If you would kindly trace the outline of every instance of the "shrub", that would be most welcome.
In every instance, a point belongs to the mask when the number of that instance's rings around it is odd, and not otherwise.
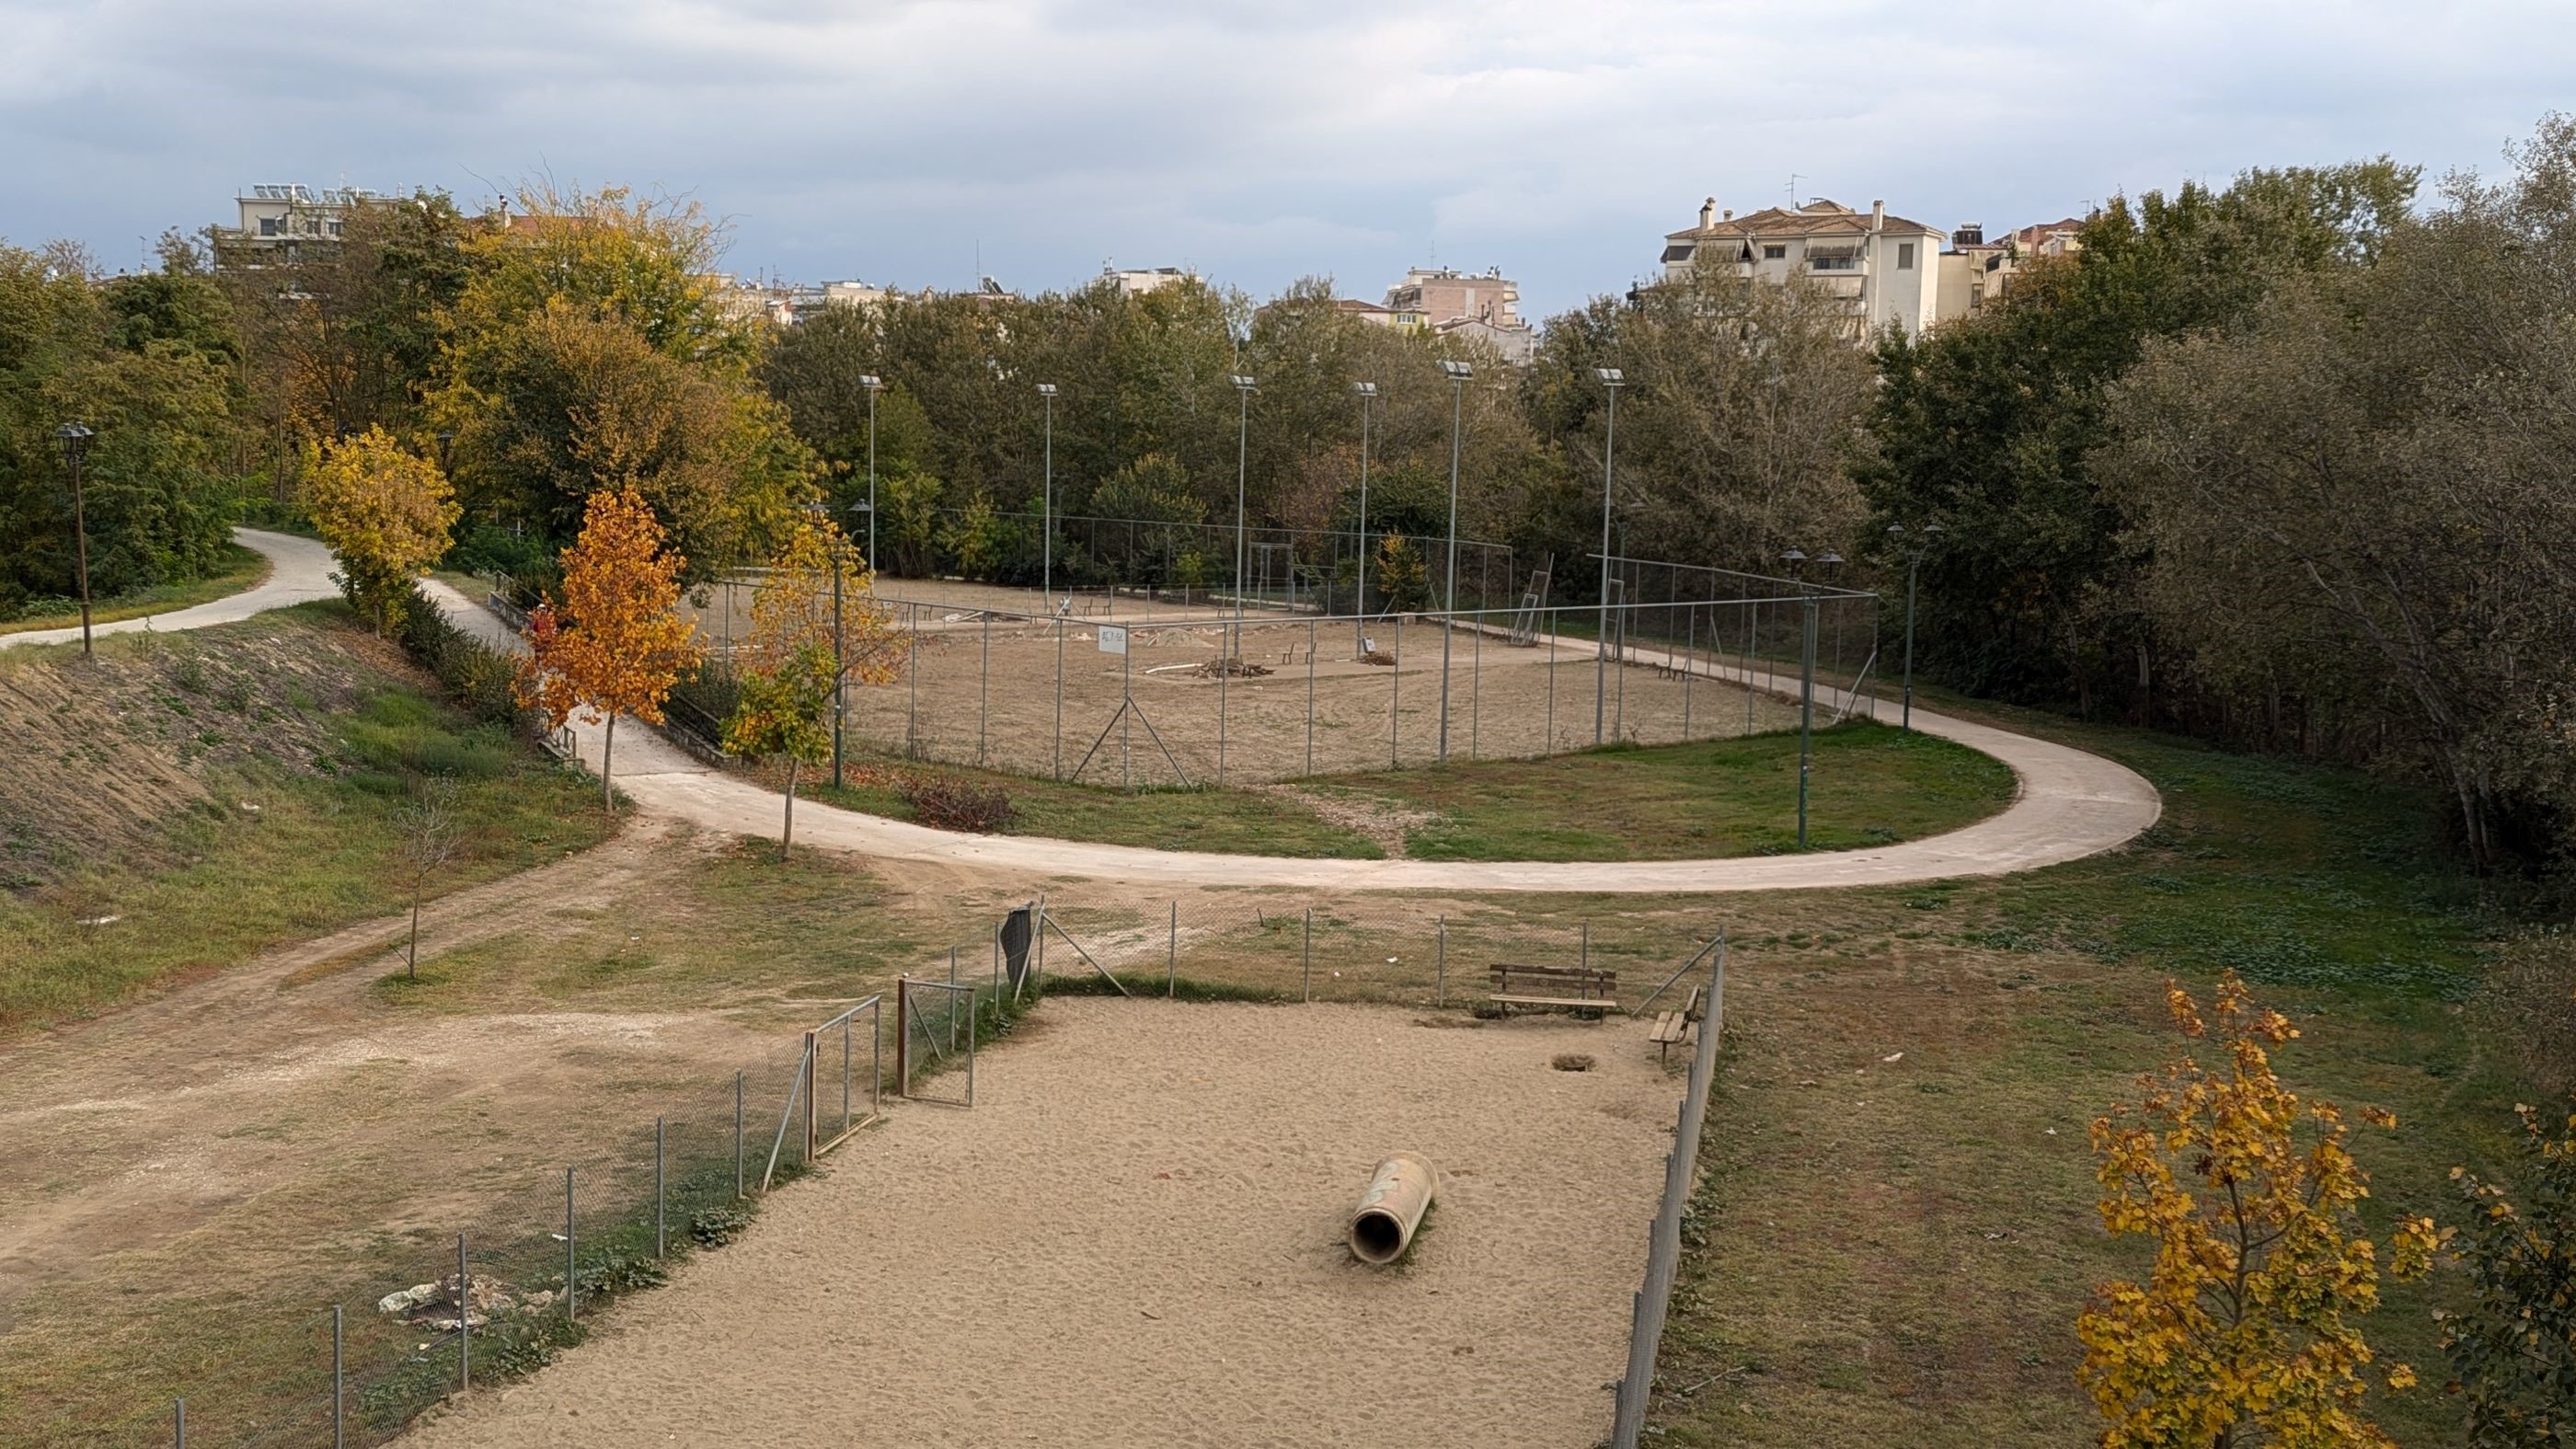
[[[395,638],[414,660],[431,671],[476,718],[520,734],[536,734],[535,716],[519,704],[514,688],[514,667],[509,657],[459,630],[413,586],[396,615]]]
[[[1002,788],[945,775],[925,774],[906,777],[895,786],[900,796],[912,809],[917,822],[937,828],[978,833],[994,833],[1003,830],[1017,818],[1010,794]]]
[[[2481,1014],[2518,1066],[2552,1094],[2576,1093],[2576,938],[2562,929],[2549,928],[2518,935],[2503,946],[2481,996]]]

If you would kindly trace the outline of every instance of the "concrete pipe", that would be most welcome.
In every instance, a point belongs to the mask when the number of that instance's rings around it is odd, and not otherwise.
[[[1348,1235],[1352,1253],[1365,1263],[1381,1266],[1395,1262],[1406,1252],[1419,1225],[1434,1199],[1439,1181],[1436,1169],[1426,1160],[1412,1153],[1397,1153],[1380,1163],[1357,1206]]]

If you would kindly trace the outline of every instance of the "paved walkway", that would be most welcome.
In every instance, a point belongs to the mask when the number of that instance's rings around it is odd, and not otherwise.
[[[92,625],[93,636],[142,631],[166,632],[196,629],[243,620],[260,612],[338,595],[329,577],[334,561],[330,550],[321,542],[297,536],[244,528],[232,529],[234,540],[268,557],[272,569],[267,579],[250,589],[199,605],[167,612]],[[0,648],[79,641],[82,629],[76,626],[0,635]]]
[[[1136,884],[1271,886],[1340,891],[1401,890],[1681,893],[1837,888],[2004,874],[2075,860],[2123,845],[2155,822],[2162,807],[2155,789],[2132,770],[2092,754],[1917,708],[1914,727],[1992,755],[2012,767],[2020,785],[2015,803],[1995,816],[1946,834],[1878,849],[1691,861],[1493,863],[1316,859],[1168,851],[1020,836],[962,835],[804,801],[797,812],[796,839],[809,847],[1029,875],[1105,877]],[[720,831],[758,836],[778,831],[783,801],[777,793],[708,766],[632,720],[617,735],[614,782],[643,808]],[[497,645],[516,643],[496,618],[446,585],[427,580],[422,587],[460,626]],[[604,729],[575,724],[573,738],[583,764],[596,771]],[[1820,714],[1844,708],[1843,692],[1818,688]],[[1739,670],[1701,665],[1703,676],[1746,682]],[[1876,706],[1879,717],[1893,723],[1896,705]]]

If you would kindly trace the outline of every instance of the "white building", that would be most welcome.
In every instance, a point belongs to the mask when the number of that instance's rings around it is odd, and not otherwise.
[[[1183,268],[1165,267],[1146,269],[1120,269],[1104,266],[1102,279],[1116,284],[1125,295],[1134,296],[1149,293],[1186,281],[1198,281],[1196,274]]]
[[[1772,207],[1739,217],[1704,201],[1697,226],[1667,235],[1660,259],[1666,280],[1679,280],[1701,267],[1722,268],[1729,275],[1781,285],[1799,277],[1847,307],[1859,335],[1865,337],[1892,325],[1917,336],[1937,321],[1940,298],[1935,266],[1945,237],[1939,230],[1889,214],[1880,200],[1865,214],[1821,197],[1794,207]]]
[[[307,244],[329,245],[342,235],[347,215],[360,206],[384,203],[389,198],[362,188],[313,188],[298,184],[258,184],[236,197],[237,225],[213,228],[216,243],[229,264],[257,266],[270,261],[292,261]]]

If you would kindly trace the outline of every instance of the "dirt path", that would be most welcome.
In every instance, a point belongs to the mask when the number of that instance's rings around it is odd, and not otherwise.
[[[389,1155],[423,1170],[442,1150],[433,1138],[444,1109],[467,1099],[508,1103],[514,1127],[535,1137],[591,1108],[566,1089],[599,1069],[566,1059],[571,1044],[595,1049],[599,1060],[705,1061],[727,1072],[751,1035],[713,1010],[686,1014],[539,1013],[398,1017],[372,996],[373,983],[399,965],[407,920],[389,917],[279,950],[135,1008],[9,1045],[0,1084],[0,1332],[14,1326],[23,1297],[41,1286],[108,1271],[118,1252],[175,1243],[215,1218],[351,1161]],[[422,912],[423,956],[508,934],[541,939],[555,926],[649,886],[655,875],[685,866],[689,848],[667,823],[649,821],[591,852],[434,901]],[[416,1171],[425,1196],[450,1192],[435,1172]],[[227,1278],[256,1279],[257,1264],[226,1264]],[[378,1114],[360,1104],[398,1098],[401,1110]]]

